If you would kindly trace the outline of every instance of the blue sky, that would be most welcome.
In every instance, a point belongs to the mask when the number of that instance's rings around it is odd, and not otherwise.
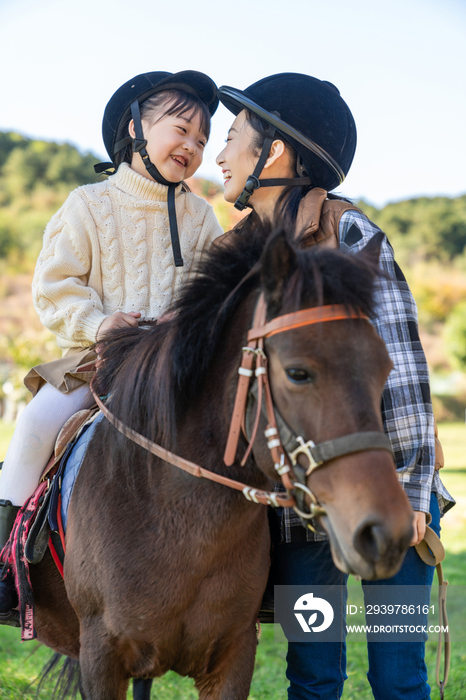
[[[352,169],[339,191],[349,197],[362,197],[380,206],[389,201],[417,196],[442,194],[453,196],[466,192],[465,162],[466,154],[466,0],[393,0],[389,3],[376,0],[285,0],[235,0],[231,2],[199,0],[22,0],[0,0],[0,130],[15,130],[29,136],[72,143],[103,158],[105,154],[100,134],[104,106],[115,89],[132,76],[150,70],[199,70],[208,73],[217,83],[243,88],[269,74],[287,71],[306,73],[335,83],[353,112],[358,129],[358,146]],[[214,156],[221,150],[232,116],[221,106],[214,119],[212,134],[200,175],[221,180]]]

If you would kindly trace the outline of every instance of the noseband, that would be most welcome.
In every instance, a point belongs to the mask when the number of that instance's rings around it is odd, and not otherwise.
[[[161,459],[195,476],[217,482],[242,492],[247,500],[275,507],[292,507],[308,528],[314,529],[308,521],[326,513],[306,484],[306,478],[315,469],[324,466],[328,461],[347,454],[368,450],[381,449],[391,451],[390,442],[384,433],[368,431],[342,437],[316,445],[312,442],[294,434],[275,410],[268,377],[267,358],[264,349],[264,339],[279,333],[317,323],[341,320],[360,319],[369,320],[366,316],[350,312],[342,305],[316,307],[277,317],[266,324],[266,304],[262,294],[257,304],[252,328],[248,333],[248,345],[243,348],[242,362],[238,370],[239,380],[224,458],[225,465],[231,466],[235,460],[241,430],[245,433],[246,410],[252,376],[257,377],[257,401],[256,414],[249,445],[241,462],[243,466],[250,455],[256,437],[264,399],[267,424],[265,435],[275,469],[280,476],[286,493],[263,491],[203,468],[196,464],[167,450],[125,425],[109,410],[96,393],[91,381],[91,390],[97,404],[108,421],[126,437]],[[305,511],[305,495],[311,500],[309,510]],[[307,458],[307,464],[304,468],[300,462],[301,457]]]
[[[266,323],[266,303],[262,294],[257,304],[252,328],[248,334],[248,345],[243,348],[242,362],[238,371],[240,375],[230,429],[224,456],[225,465],[230,466],[235,460],[241,430],[247,436],[247,406],[250,399],[256,399],[256,413],[247,450],[241,462],[243,466],[250,455],[256,437],[261,414],[264,413],[267,420],[265,434],[276,472],[280,475],[285,490],[294,494],[296,503],[293,507],[305,526],[314,530],[309,520],[327,514],[306,484],[306,478],[317,468],[338,457],[358,452],[377,449],[392,451],[388,437],[382,432],[368,431],[355,433],[318,444],[297,435],[291,430],[274,407],[270,387],[264,343],[265,339],[279,333],[314,324],[339,320],[358,319],[369,320],[367,316],[349,311],[344,305],[314,307],[277,317]],[[305,510],[305,495],[310,499],[309,509]],[[257,381],[250,387],[253,375]]]

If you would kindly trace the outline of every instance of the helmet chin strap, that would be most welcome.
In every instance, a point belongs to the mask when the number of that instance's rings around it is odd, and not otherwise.
[[[260,156],[253,173],[248,178],[242,192],[237,199],[234,205],[239,211],[243,211],[247,207],[251,207],[248,202],[255,190],[261,187],[281,186],[310,185],[312,180],[308,177],[288,178],[279,178],[259,180],[259,176],[262,171],[269,154],[277,130],[270,124],[268,124],[265,133],[266,135]]]
[[[135,134],[135,138],[131,139],[133,152],[140,154],[146,169],[153,179],[157,182],[168,187],[167,198],[170,231],[173,254],[176,267],[183,266],[176,215],[175,198],[175,190],[181,181],[174,183],[165,179],[151,161],[146,149],[147,142],[144,138],[140,114],[139,103],[136,99],[131,105],[131,114],[133,119]],[[122,143],[118,142],[116,148]]]

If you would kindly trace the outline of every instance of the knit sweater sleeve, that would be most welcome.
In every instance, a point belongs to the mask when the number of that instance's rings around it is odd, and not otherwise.
[[[42,249],[37,262],[32,288],[34,305],[42,323],[61,339],[65,345],[85,347],[95,342],[99,326],[106,317],[98,287],[95,283],[96,277],[95,270],[98,265],[98,245],[95,225],[84,199],[79,189],[71,193],[62,207],[52,218],[45,230]],[[89,286],[89,279],[92,273],[94,282],[93,287]]]

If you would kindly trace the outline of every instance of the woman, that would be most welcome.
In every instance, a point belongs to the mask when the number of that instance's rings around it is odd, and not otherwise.
[[[356,128],[351,112],[334,85],[306,75],[286,73],[265,77],[243,91],[225,86],[219,89],[219,99],[236,117],[228,134],[226,146],[217,158],[225,183],[225,199],[241,210],[246,206],[252,209],[248,223],[281,215],[295,228],[305,246],[316,244],[339,247],[350,253],[359,251],[378,230],[355,206],[329,192],[342,183],[352,163],[356,145]],[[382,246],[380,266],[390,279],[381,279],[374,325],[386,344],[394,365],[383,394],[382,413],[385,430],[391,441],[398,473],[414,511],[412,545],[423,540],[427,517],[438,535],[440,514],[454,504],[435,470],[435,436],[426,362],[417,331],[417,310],[406,281],[394,258],[393,250],[386,238]],[[281,517],[281,538],[274,551],[274,583],[283,585],[346,584],[347,576],[334,566],[326,538],[303,529],[294,512],[285,511]],[[345,635],[342,631],[341,641],[333,643],[290,643],[288,649],[289,699],[324,700],[341,696],[346,675]],[[430,694],[424,658],[424,643],[372,643],[368,643],[369,665],[368,677],[376,700],[428,698]],[[374,585],[391,584],[432,585],[433,569],[422,562],[415,549],[411,547],[398,574],[389,580],[363,583],[367,603]],[[223,237],[222,244],[227,244],[229,237],[247,229],[243,220],[234,230]],[[344,603],[343,599],[340,613],[344,630]]]

